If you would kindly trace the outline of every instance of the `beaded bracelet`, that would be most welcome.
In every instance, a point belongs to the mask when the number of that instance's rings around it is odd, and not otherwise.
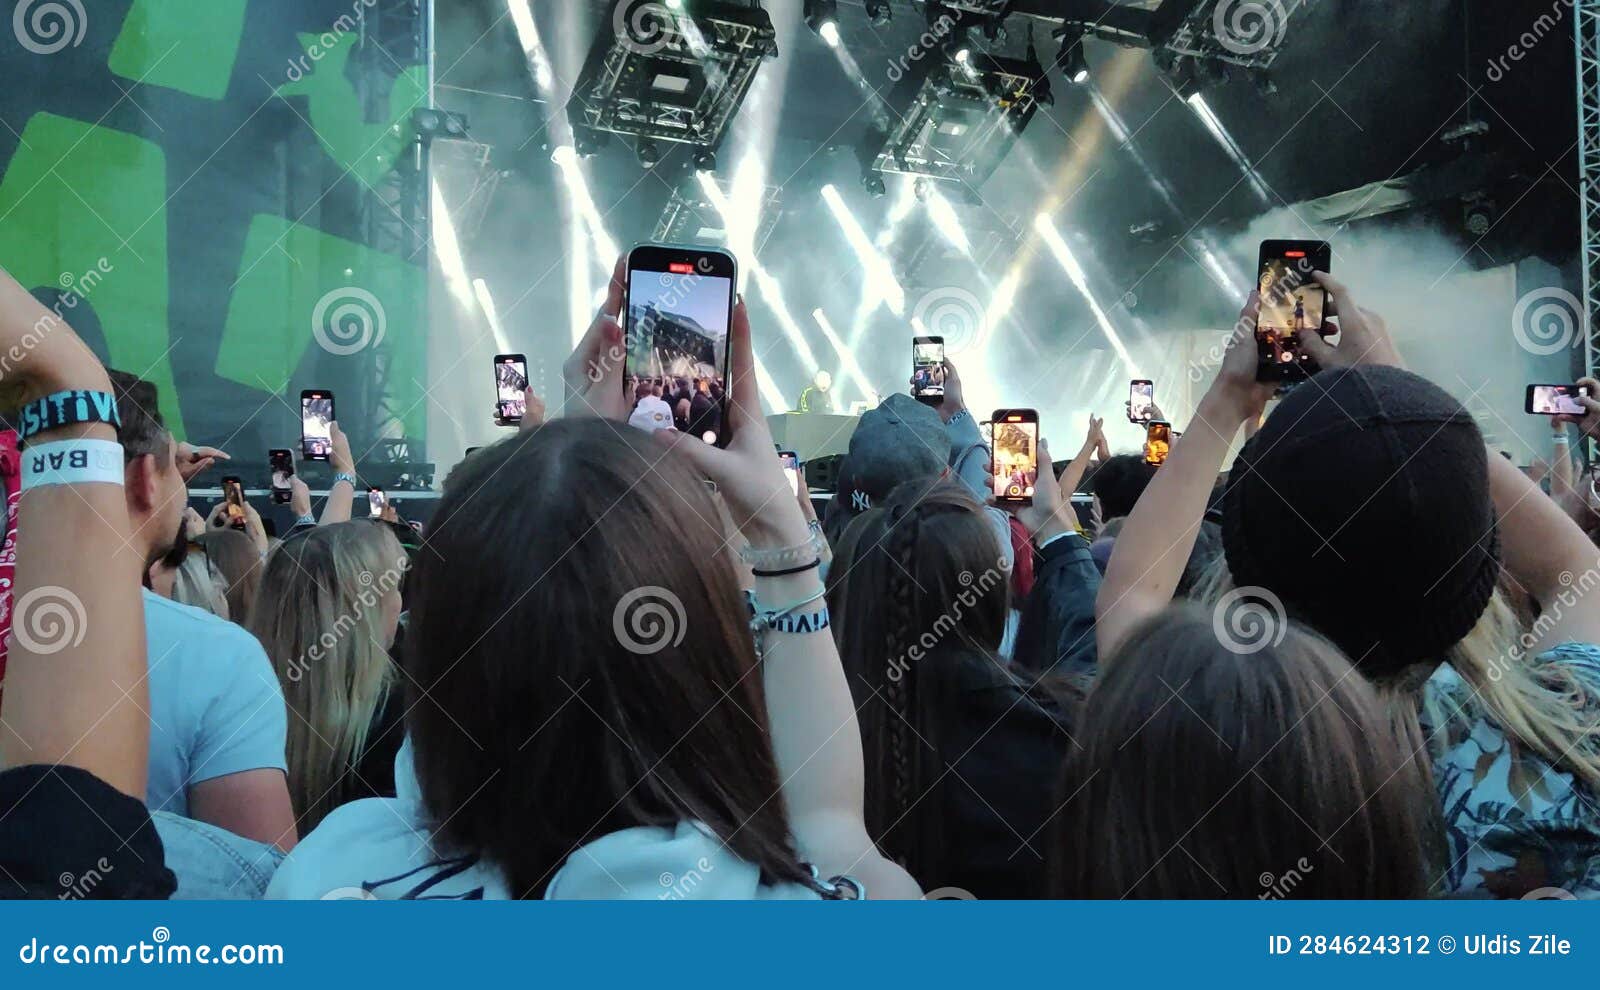
[[[808,538],[805,542],[789,547],[768,550],[746,545],[740,552],[741,560],[755,568],[774,570],[797,566],[815,558],[820,558],[825,546],[823,538],[819,532],[809,532]]]

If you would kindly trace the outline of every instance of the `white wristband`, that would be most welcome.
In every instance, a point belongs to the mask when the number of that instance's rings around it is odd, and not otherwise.
[[[124,485],[124,458],[122,445],[114,441],[86,438],[78,438],[27,446],[22,452],[22,468],[21,491],[48,486],[87,484],[111,484],[119,486]]]
[[[1561,445],[1568,445],[1570,437],[1564,432],[1562,433],[1554,434],[1553,438],[1555,443]]]

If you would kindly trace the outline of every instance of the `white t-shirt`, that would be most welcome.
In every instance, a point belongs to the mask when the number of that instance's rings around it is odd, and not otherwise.
[[[433,832],[425,823],[407,741],[395,759],[396,799],[361,799],[336,808],[286,856],[267,889],[268,900],[358,899],[510,899],[515,895],[498,869],[470,855],[441,855],[432,845]],[[602,899],[675,900],[818,899],[816,892],[797,884],[763,885],[758,867],[741,859],[699,824],[685,821],[673,828],[634,827],[606,835],[577,849],[554,875],[544,892],[547,899]]]
[[[203,611],[166,599],[146,589],[143,593],[148,655],[151,726],[147,807],[188,817],[187,788],[201,782],[249,770],[269,768],[286,771],[287,712],[280,684],[258,640],[242,627]]]
[[[674,416],[671,408],[662,398],[651,395],[640,400],[629,418],[630,425],[653,432],[674,427]]]

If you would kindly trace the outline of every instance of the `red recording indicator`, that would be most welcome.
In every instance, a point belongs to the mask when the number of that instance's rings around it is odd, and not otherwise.
[[[1302,258],[1306,257],[1306,251],[1285,251],[1285,257],[1290,258]]]
[[[694,266],[689,263],[669,263],[669,272],[673,274],[688,275],[694,273]]]

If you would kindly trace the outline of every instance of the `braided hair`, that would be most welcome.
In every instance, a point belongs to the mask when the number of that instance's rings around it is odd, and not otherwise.
[[[941,745],[940,719],[947,718],[959,668],[972,661],[989,667],[1004,631],[1008,587],[1000,566],[1001,550],[981,504],[960,484],[915,482],[898,487],[884,502],[855,520],[838,543],[829,578],[833,627],[861,721],[866,767],[866,824],[875,842],[927,885],[939,886],[946,876],[947,844],[943,842],[945,759],[957,758]]]

